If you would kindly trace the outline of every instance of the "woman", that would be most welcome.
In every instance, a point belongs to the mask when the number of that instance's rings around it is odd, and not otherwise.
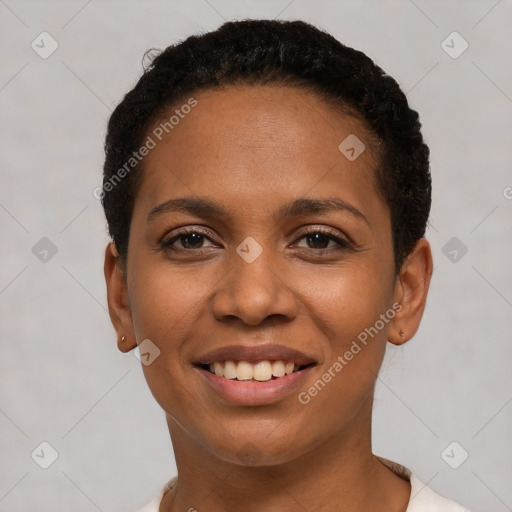
[[[388,341],[400,346],[416,333],[424,310],[432,269],[431,250],[424,236],[432,198],[427,146],[422,137],[417,113],[411,109],[397,84],[362,53],[347,47],[306,22],[248,21],[227,23],[212,33],[190,38],[161,52],[112,114],[108,127],[102,199],[112,241],[106,248],[105,265],[109,309],[121,352],[138,347],[148,387],[165,412],[179,475],[168,482],[143,512],[255,510],[362,511],[378,510],[382,512],[461,511],[465,509],[428,489],[406,468],[371,453],[371,422],[374,387]]]

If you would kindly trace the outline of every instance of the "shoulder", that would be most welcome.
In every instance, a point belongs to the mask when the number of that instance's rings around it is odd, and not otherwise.
[[[470,512],[461,505],[451,500],[441,496],[424,484],[412,473],[410,477],[411,487],[411,495],[408,507],[406,512]]]
[[[145,506],[136,512],[159,512],[160,504],[165,494],[172,488],[176,481],[178,477],[174,477],[166,483],[160,490],[158,494]]]
[[[466,508],[447,498],[441,496],[426,485],[414,474],[407,468],[400,464],[381,457],[377,457],[380,461],[396,474],[402,478],[409,481],[411,485],[411,494],[406,512],[470,512]]]

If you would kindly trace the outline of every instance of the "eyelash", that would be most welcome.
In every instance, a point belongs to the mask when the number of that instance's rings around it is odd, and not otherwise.
[[[301,234],[297,239],[297,241],[309,236],[316,234],[321,234],[327,236],[330,240],[334,241],[339,245],[336,247],[318,249],[302,247],[299,249],[308,249],[318,253],[326,254],[340,250],[355,250],[351,243],[337,236],[329,230],[321,228],[317,228]],[[214,238],[212,231],[195,228],[187,228],[177,232],[171,239],[161,241],[161,248],[164,250],[173,250],[177,252],[185,252],[200,251],[205,248],[192,249],[180,248],[175,248],[171,246],[181,238],[192,234],[196,234],[208,238],[211,242],[216,243],[211,239]]]

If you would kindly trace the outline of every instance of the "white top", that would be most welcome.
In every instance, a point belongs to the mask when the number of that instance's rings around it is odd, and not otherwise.
[[[399,464],[380,457],[377,458],[381,461],[400,477],[410,481],[411,487],[411,494],[408,506],[405,512],[469,512],[467,509],[452,501],[439,495],[420,481],[410,470]],[[178,477],[174,477],[163,486],[159,493],[155,496],[151,502],[137,512],[159,512],[159,507],[162,500],[167,491],[173,487]]]

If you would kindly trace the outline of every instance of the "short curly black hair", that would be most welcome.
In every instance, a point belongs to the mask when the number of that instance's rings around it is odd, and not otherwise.
[[[141,146],[152,123],[161,118],[171,107],[197,91],[228,85],[258,85],[273,84],[301,87],[319,95],[334,105],[358,116],[378,143],[377,185],[390,208],[395,266],[397,272],[418,240],[424,236],[431,205],[431,179],[429,167],[429,150],[422,138],[418,113],[409,107],[406,97],[396,82],[363,53],[342,44],[329,34],[303,21],[244,20],[225,23],[213,32],[191,37],[157,54],[134,87],[116,108],[110,118],[105,143],[105,162],[101,196],[110,234],[124,263],[126,263],[130,224],[141,173],[141,164],[128,169],[126,165]]]

